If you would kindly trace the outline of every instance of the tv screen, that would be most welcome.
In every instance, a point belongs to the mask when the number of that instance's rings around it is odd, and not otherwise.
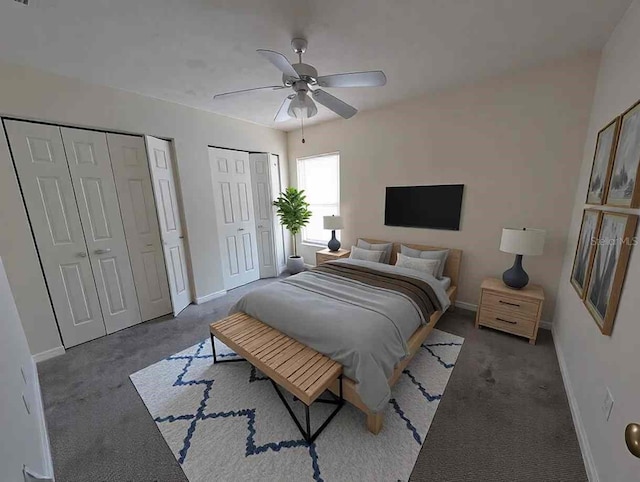
[[[459,184],[455,185],[414,186],[406,187],[386,187],[385,215],[385,225],[392,226],[415,227],[449,230],[459,230],[464,185]]]

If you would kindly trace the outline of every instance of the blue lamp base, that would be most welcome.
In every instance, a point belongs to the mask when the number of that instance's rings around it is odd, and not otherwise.
[[[335,230],[332,230],[332,237],[330,241],[328,242],[328,246],[329,250],[333,252],[337,252],[340,248],[341,244],[337,239],[335,234]]]
[[[504,272],[502,278],[505,285],[511,288],[516,289],[522,289],[527,285],[529,281],[529,277],[522,267],[522,255],[516,255],[514,263],[512,267]]]

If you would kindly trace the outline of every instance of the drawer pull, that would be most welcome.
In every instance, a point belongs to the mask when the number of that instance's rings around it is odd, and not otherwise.
[[[499,300],[499,303],[516,307],[520,307],[520,304],[513,303],[504,301],[503,300]]]
[[[508,320],[502,318],[496,317],[497,322],[498,321],[505,322],[511,324],[517,324],[517,322]]]

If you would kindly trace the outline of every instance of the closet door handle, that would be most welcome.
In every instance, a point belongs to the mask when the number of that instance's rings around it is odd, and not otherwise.
[[[244,228],[238,228],[239,233],[240,231],[244,231]]]
[[[87,253],[83,252],[80,252],[76,254],[76,256],[81,258],[85,258],[87,257]]]
[[[105,248],[107,249],[98,249],[93,252],[98,255],[104,254],[106,254],[112,251],[111,250],[110,248]]]
[[[260,229],[264,228],[264,226],[262,225],[258,225],[259,230]]]
[[[498,321],[505,322],[511,324],[517,324],[517,322],[508,320],[498,317],[496,317],[497,322]]]

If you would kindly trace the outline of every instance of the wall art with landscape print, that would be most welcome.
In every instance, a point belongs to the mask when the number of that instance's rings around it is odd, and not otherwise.
[[[640,206],[640,190],[638,186],[638,168],[640,160],[640,101],[622,114],[620,129],[607,196],[606,204],[616,206],[636,208]]]
[[[595,253],[596,241],[601,219],[601,211],[590,209],[584,211],[571,278],[571,283],[576,290],[580,298],[584,298],[585,289],[588,282],[593,260]]]
[[[621,118],[617,117],[598,133],[591,174],[587,197],[587,203],[600,205],[604,203],[606,192],[610,177],[615,148]]]
[[[595,253],[586,295],[584,302],[603,334],[607,335],[611,334],[623,285],[632,246],[636,244],[635,234],[638,216],[631,214],[604,212],[596,242]]]

